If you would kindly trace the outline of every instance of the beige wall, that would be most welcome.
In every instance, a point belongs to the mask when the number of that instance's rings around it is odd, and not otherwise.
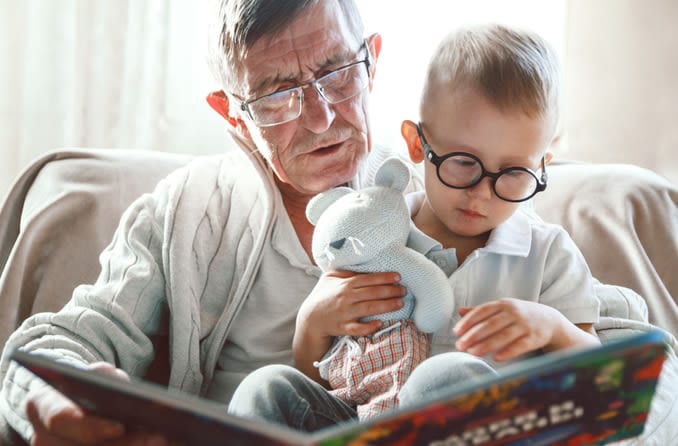
[[[565,101],[564,126],[566,133],[563,146],[557,154],[566,158],[599,162],[620,162],[636,164],[652,169],[678,184],[678,0],[568,0],[565,52]]]

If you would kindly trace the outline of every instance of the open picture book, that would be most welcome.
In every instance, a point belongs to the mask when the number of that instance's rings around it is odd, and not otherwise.
[[[666,341],[661,331],[654,331],[607,342],[603,346],[581,350],[555,353],[525,360],[503,369],[498,376],[486,376],[438,395],[433,399],[406,410],[395,410],[368,422],[349,422],[311,433],[301,432],[276,424],[230,416],[223,405],[154,384],[133,379],[127,381],[99,372],[87,371],[19,350],[13,352],[12,358],[92,413],[119,420],[128,425],[165,433],[169,437],[189,444],[212,445],[423,445],[442,446],[465,445],[578,445],[603,444],[636,436],[642,433],[666,353]]]

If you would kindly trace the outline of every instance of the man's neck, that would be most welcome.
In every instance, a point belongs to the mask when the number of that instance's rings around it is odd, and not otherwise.
[[[309,259],[313,260],[311,246],[314,227],[306,217],[306,207],[312,196],[299,193],[288,185],[280,182],[276,180],[277,185],[281,193],[283,204],[299,240],[304,250],[307,254]]]

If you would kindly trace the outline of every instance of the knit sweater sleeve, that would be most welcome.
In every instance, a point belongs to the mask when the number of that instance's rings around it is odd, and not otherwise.
[[[16,348],[48,355],[58,360],[76,365],[83,365],[99,361],[104,361],[114,364],[133,376],[143,376],[154,356],[151,338],[162,329],[167,306],[163,249],[165,239],[172,228],[171,210],[185,182],[186,171],[177,171],[161,182],[152,194],[146,194],[135,201],[124,213],[111,243],[100,256],[101,272],[94,284],[81,285],[74,290],[71,300],[63,309],[55,313],[39,313],[27,319],[7,341],[0,364],[2,387],[0,397],[0,410],[10,424],[27,440],[32,436],[32,428],[26,417],[24,405],[29,391],[45,384],[27,371],[8,360],[9,353]]]

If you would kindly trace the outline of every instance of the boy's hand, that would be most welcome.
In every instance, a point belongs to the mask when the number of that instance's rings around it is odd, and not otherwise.
[[[503,298],[474,307],[463,307],[459,311],[462,318],[453,329],[454,334],[460,337],[455,344],[458,350],[478,356],[493,354],[493,358],[498,361],[510,360],[518,356],[539,349],[553,350],[564,347],[563,342],[570,337],[572,330],[581,331],[554,308],[538,303],[510,298]]]
[[[157,435],[137,432],[131,433],[126,431],[125,426],[121,423],[85,413],[82,409],[55,389],[48,387],[29,393],[27,399],[26,412],[35,432],[31,445],[57,445],[61,446],[78,445],[99,445],[114,446],[118,445],[147,446],[165,446],[169,445],[168,441]],[[101,371],[122,377],[126,375],[109,364],[97,363],[90,366],[92,370]]]

